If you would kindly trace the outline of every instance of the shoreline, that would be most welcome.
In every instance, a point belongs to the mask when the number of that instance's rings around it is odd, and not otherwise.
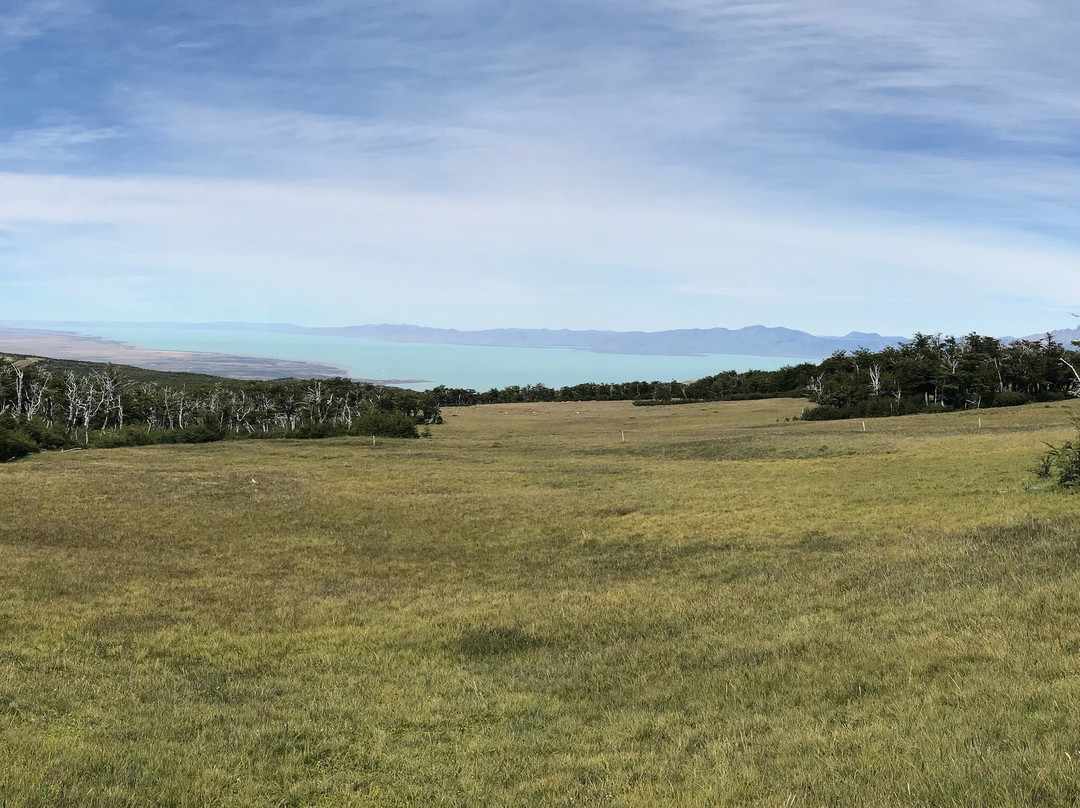
[[[169,350],[143,348],[79,332],[0,326],[0,352],[49,358],[122,364],[153,370],[196,373],[246,380],[268,380],[284,378],[301,378],[324,379],[338,377],[350,378],[348,370],[340,366],[326,363],[247,356],[213,352]],[[421,379],[355,379],[359,381],[390,385],[430,383]]]

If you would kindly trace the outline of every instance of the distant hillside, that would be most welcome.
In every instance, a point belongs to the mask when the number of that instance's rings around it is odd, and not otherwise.
[[[138,383],[146,382],[180,388],[186,386],[211,385],[231,378],[210,374],[154,369],[108,362],[101,362],[54,358],[0,351],[0,372],[4,364],[11,362],[24,367],[32,365],[57,377],[72,373],[78,376],[86,376],[95,373],[107,373],[111,369],[120,374],[128,381]]]
[[[347,375],[343,368],[323,363],[240,356],[219,353],[147,349],[83,334],[60,331],[6,327],[0,324],[0,353],[96,363],[113,363],[150,370],[209,375],[241,379],[328,378]]]

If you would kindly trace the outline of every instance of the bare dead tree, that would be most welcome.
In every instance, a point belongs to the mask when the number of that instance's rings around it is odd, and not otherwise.
[[[241,429],[245,429],[250,433],[255,431],[247,420],[255,409],[255,401],[247,397],[245,391],[241,389],[238,393],[234,390],[230,395],[230,410],[231,426],[234,432],[240,433]]]
[[[880,365],[875,363],[870,366],[868,370],[870,380],[871,394],[876,397],[881,395],[882,391],[881,372]]]
[[[46,393],[48,389],[48,384],[51,379],[51,373],[45,371],[45,373],[30,381],[27,386],[27,392],[25,410],[27,419],[33,419],[39,411],[43,409]],[[51,427],[51,418],[49,424]]]
[[[1063,357],[1059,357],[1059,360],[1069,368],[1073,375],[1075,381],[1068,391],[1068,395],[1075,397],[1080,397],[1080,373],[1075,366]]]
[[[93,374],[76,378],[73,374],[69,374],[68,386],[70,407],[69,414],[73,411],[76,424],[80,420],[85,445],[89,445],[89,431],[92,420],[101,410],[106,400],[105,394],[99,383],[100,374]]]
[[[998,392],[1003,392],[1005,389],[1005,383],[1002,374],[1000,361],[998,357],[992,357],[990,361],[994,366],[998,380]]]
[[[110,416],[115,415],[118,428],[122,430],[124,422],[123,387],[122,381],[115,372],[99,372],[94,374],[100,391],[101,400],[101,409],[104,413],[101,429],[102,433],[106,431],[109,425]]]
[[[17,418],[22,412],[22,404],[23,384],[25,371],[16,360],[12,359],[9,362],[9,366],[15,377],[15,399],[13,413]]]
[[[69,371],[65,376],[64,381],[67,404],[66,433],[70,434],[77,428],[77,424],[79,408],[79,378],[74,373]]]
[[[350,428],[352,427],[353,419],[353,414],[351,402],[351,393],[346,392],[338,416],[338,422],[343,424]]]

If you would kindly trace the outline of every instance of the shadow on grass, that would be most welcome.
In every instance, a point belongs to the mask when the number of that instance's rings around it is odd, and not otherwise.
[[[452,643],[453,649],[469,659],[483,659],[518,653],[538,648],[546,647],[549,643],[543,638],[517,628],[516,627],[479,627],[466,630]]]

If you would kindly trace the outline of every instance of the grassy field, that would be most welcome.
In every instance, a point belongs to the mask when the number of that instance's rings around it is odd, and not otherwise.
[[[430,440],[251,442],[44,454],[0,468],[0,806],[388,805],[392,806],[1077,805],[1080,790],[1080,498],[1052,490],[1029,473],[1045,445],[1069,437],[1068,404],[858,422],[791,423],[803,402],[783,400],[648,408],[621,403],[510,405],[452,410]]]

